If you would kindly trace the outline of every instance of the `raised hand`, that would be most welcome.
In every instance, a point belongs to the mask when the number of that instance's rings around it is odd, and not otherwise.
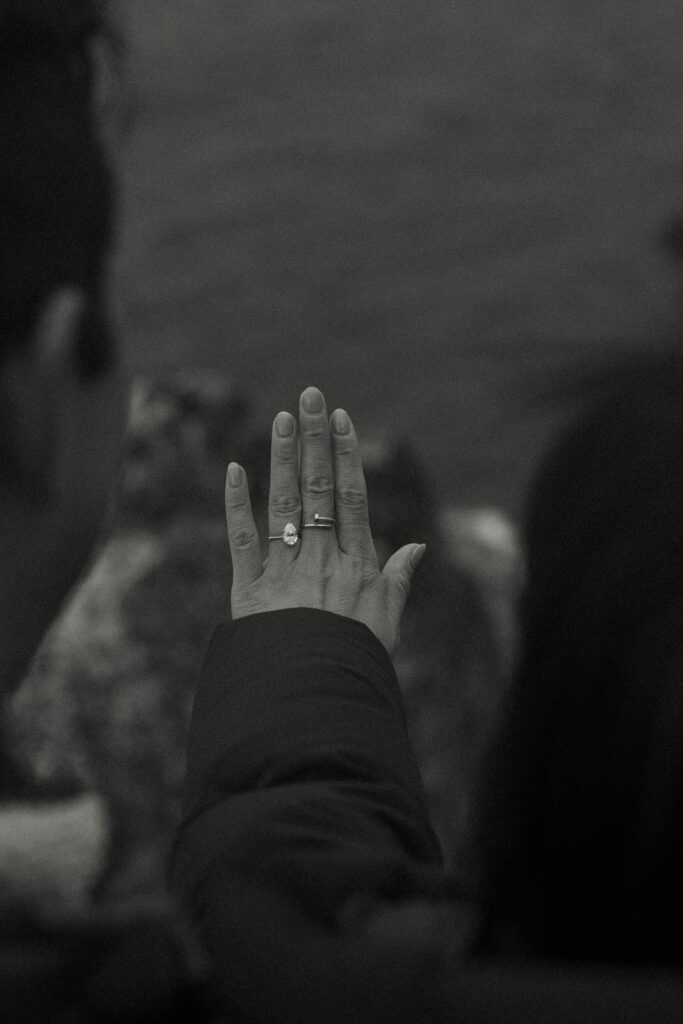
[[[299,443],[294,416],[281,411],[273,422],[269,508],[269,558],[262,563],[260,544],[251,509],[246,472],[236,463],[229,464],[225,491],[228,534],[233,565],[232,618],[293,607],[317,608],[349,617],[367,625],[392,656],[398,646],[401,616],[409,593],[411,577],[425,550],[424,545],[410,543],[393,554],[380,573],[369,525],[367,496],[357,437],[347,412],[338,408],[329,420],[323,395],[316,388],[307,388],[300,397]]]

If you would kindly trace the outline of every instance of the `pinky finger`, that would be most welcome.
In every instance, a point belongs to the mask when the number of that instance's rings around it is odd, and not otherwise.
[[[258,535],[253,518],[246,475],[241,466],[233,462],[228,465],[225,492],[225,498],[227,529],[233,568],[233,599],[262,575],[261,553]]]

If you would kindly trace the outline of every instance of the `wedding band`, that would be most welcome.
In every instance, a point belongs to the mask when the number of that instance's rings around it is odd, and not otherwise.
[[[299,535],[297,529],[292,522],[288,522],[285,526],[281,534],[268,536],[268,541],[281,540],[288,546],[293,546],[299,541]]]
[[[322,514],[314,513],[314,522],[310,523],[303,523],[301,528],[313,528],[332,529],[336,522],[335,517],[320,515]]]

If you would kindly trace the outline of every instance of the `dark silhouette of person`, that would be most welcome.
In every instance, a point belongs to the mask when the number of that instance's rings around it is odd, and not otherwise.
[[[683,833],[683,359],[677,349],[628,364],[615,372],[573,426],[565,430],[542,465],[530,498],[526,534],[528,579],[522,615],[522,657],[511,694],[509,714],[489,775],[489,794],[481,819],[487,899],[492,918],[508,920],[535,952],[632,963],[681,964],[683,953],[678,925],[683,905],[683,879],[680,867]]]
[[[127,403],[126,372],[110,321],[107,266],[116,214],[116,191],[107,141],[110,133],[98,107],[99,57],[113,44],[103,5],[91,0],[4,0],[0,6],[0,648],[0,682],[4,708],[65,597],[87,563],[101,527],[116,471]],[[190,1006],[188,961],[173,912],[168,907],[98,908],[91,901],[97,878],[106,865],[110,840],[107,809],[96,793],[44,792],[27,778],[8,747],[6,727],[0,731],[0,1015],[4,1022],[172,1020],[176,1007]],[[202,1019],[198,1002],[192,1019]]]

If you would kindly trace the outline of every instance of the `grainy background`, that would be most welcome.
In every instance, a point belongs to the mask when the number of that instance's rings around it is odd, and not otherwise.
[[[264,424],[279,407],[293,407],[301,387],[314,382],[326,390],[331,406],[345,404],[364,433],[380,428],[412,432],[436,478],[441,497],[464,503],[494,503],[516,512],[530,468],[559,419],[543,396],[572,368],[597,364],[604,353],[652,342],[675,331],[677,280],[657,237],[679,200],[683,154],[683,6],[679,0],[572,0],[333,0],[121,0],[136,118],[124,152],[125,212],[117,274],[135,370],[198,365],[226,371],[253,399]]]
[[[414,589],[398,665],[413,741],[449,864],[460,871],[472,852],[472,784],[495,721],[514,649],[520,561],[515,543],[486,545],[493,519],[451,509],[440,533],[430,513],[441,502],[496,504],[516,515],[533,462],[568,410],[558,399],[563,381],[622,352],[677,337],[680,317],[677,272],[660,243],[661,230],[680,209],[683,159],[683,3],[577,0],[335,0],[120,0],[133,118],[122,159],[124,216],[115,271],[125,335],[137,381],[117,529],[47,642],[12,706],[27,758],[40,782],[73,778],[105,795],[112,815],[113,853],[103,892],[159,892],[176,817],[190,702],[212,626],[226,615],[229,573],[221,499],[226,445],[261,453],[262,507],[268,461],[254,436],[280,406],[292,408],[303,385],[318,383],[333,405],[346,404],[363,435],[383,430],[410,434],[438,484],[434,500],[402,449],[389,474],[376,464],[372,505],[394,547],[409,539],[428,540],[428,554]],[[245,414],[236,392],[250,396],[253,416]],[[187,366],[210,372],[164,374]],[[396,527],[417,533],[392,537]]]

